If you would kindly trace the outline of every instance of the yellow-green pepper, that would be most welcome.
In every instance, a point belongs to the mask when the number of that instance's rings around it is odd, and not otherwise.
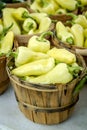
[[[33,34],[34,32],[35,31],[37,27],[37,23],[35,22],[36,21],[30,18],[26,18],[28,19],[25,19],[22,26],[24,31],[28,33],[32,30]]]
[[[32,13],[28,16],[35,20],[37,24],[37,28],[34,32],[35,34],[44,32],[45,31],[49,30],[50,26],[52,22],[51,20],[46,13]],[[31,34],[31,32],[28,33]],[[44,26],[45,24],[45,28]]]
[[[12,47],[13,47],[14,33],[11,31],[7,32],[7,33],[0,42],[1,46],[0,44],[0,53],[3,54],[7,54],[10,50],[11,52]]]
[[[31,50],[27,47],[21,46],[19,46],[16,51],[15,53],[16,55],[15,59],[15,63],[16,67],[20,66],[29,62],[37,60],[49,58],[50,57],[46,54],[38,52],[35,52]]]
[[[12,12],[12,16],[17,20],[24,21],[26,18],[25,19],[24,15],[29,15],[29,12],[26,8],[20,7],[16,9]]]
[[[55,14],[56,10],[60,7],[59,6],[54,0],[35,0],[30,6],[32,9],[40,12],[44,12],[48,14]]]
[[[72,64],[72,63],[76,62],[76,58],[75,54],[74,54],[67,50],[63,48],[59,49],[55,47],[51,49],[47,52],[48,55],[52,57],[59,62],[63,62],[68,64]]]
[[[62,63],[57,64],[52,70],[51,70],[47,73],[43,75],[35,77],[28,77],[27,75],[26,80],[27,81],[31,83],[40,84],[51,84],[60,83],[65,84],[69,82],[73,79],[73,75],[69,72],[67,65],[68,64]]]
[[[73,34],[74,38],[74,43],[76,46],[83,47],[84,43],[84,34],[83,27],[82,26],[78,24],[74,24],[71,28],[71,33]]]
[[[16,68],[12,70],[12,74],[19,76],[23,76],[36,75],[41,75],[46,73],[52,69],[55,65],[55,61],[54,58],[49,58],[47,59],[43,59],[39,60],[29,63],[23,65]]]
[[[3,14],[3,24],[5,28],[7,28],[12,24],[13,24],[12,28],[9,30],[11,30],[15,33],[14,34],[18,35],[16,34],[21,34],[21,30],[19,25],[18,24],[12,16],[12,12],[16,11],[15,10],[14,8],[5,8],[2,10]]]
[[[72,33],[67,30],[67,29],[61,21],[58,21],[56,24],[56,34],[59,39],[63,42],[66,42],[70,44],[74,44],[74,37]]]
[[[68,1],[62,0],[56,0],[56,1],[61,7],[70,11],[72,11],[76,9],[77,1],[75,0],[66,0]]]
[[[50,35],[54,34],[50,31],[42,33],[40,36],[33,36],[29,39],[28,46],[29,48],[33,50],[33,51],[46,53],[50,48],[50,41],[44,38],[46,35]]]
[[[83,15],[78,15],[76,19],[75,17],[74,23],[79,24],[84,28],[87,28],[87,20],[85,16]]]

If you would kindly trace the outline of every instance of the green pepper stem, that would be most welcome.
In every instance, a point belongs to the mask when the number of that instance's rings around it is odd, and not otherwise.
[[[13,26],[13,22],[9,27],[3,29],[3,31],[1,35],[0,36],[0,41],[2,39],[11,28]]]
[[[85,76],[84,76],[82,80],[78,83],[73,92],[73,94],[79,93],[80,91],[84,86],[84,85],[87,81],[87,75]]]
[[[47,36],[53,36],[53,32],[49,31],[45,32],[43,32],[38,38],[39,41],[43,41],[46,35]]]
[[[66,39],[66,42],[70,44],[71,45],[75,44],[74,43],[74,39],[71,37],[70,37]]]
[[[28,12],[24,11],[22,15],[22,18],[30,18],[36,22],[36,20],[29,15]]]
[[[9,51],[6,55],[6,57],[10,57],[10,56],[15,58],[19,55],[18,54],[17,52]]]
[[[67,13],[67,15],[72,17],[73,21],[74,20],[79,16],[74,15],[76,14],[71,13]]]

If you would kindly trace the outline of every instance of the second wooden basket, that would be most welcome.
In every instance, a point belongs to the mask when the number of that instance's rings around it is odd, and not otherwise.
[[[0,58],[0,94],[4,93],[7,89],[9,85],[9,81],[10,81],[6,71],[6,58],[7,57],[3,56],[1,57]]]

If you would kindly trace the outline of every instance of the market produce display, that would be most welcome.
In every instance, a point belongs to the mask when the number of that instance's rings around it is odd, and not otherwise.
[[[83,68],[82,67],[78,65],[75,54],[74,54],[67,50],[63,48],[58,49],[60,48],[52,47],[51,49],[51,44],[49,40],[49,42],[44,38],[45,39],[41,39],[44,34],[48,34],[51,32],[45,32],[47,33],[42,33],[41,36],[33,36],[29,39],[27,47],[19,46],[16,51],[17,52],[13,52],[15,55],[15,66],[13,69],[11,66],[11,73],[19,77],[24,79],[28,82],[35,83],[44,84],[48,84],[63,83],[63,84],[67,83],[71,81],[76,77],[79,75]],[[34,42],[34,43],[31,42],[35,41]],[[38,56],[41,55],[41,57]],[[65,75],[66,73],[66,77]]]
[[[51,20],[46,13],[30,13],[27,9],[23,7],[18,7],[20,8],[4,8],[2,11],[3,18],[2,16],[3,26],[6,27],[7,27],[13,23],[13,25],[11,29],[9,29],[13,31],[15,35],[28,34],[26,35],[30,34],[34,34],[41,33],[45,31],[49,30],[52,22]],[[44,23],[46,23],[45,28],[44,27]]]

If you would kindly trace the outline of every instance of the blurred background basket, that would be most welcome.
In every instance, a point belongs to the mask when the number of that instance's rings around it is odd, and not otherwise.
[[[8,74],[7,76],[6,65],[6,58],[7,57],[3,56],[1,57],[0,58],[0,94],[4,93],[7,89],[9,85],[10,80],[9,79]]]
[[[42,124],[57,124],[66,120],[70,117],[73,112],[75,105],[77,102],[79,97],[79,93],[73,94],[73,92],[79,81],[83,78],[84,74],[85,67],[86,67],[83,59],[82,56],[78,55],[76,55],[77,59],[79,65],[83,66],[84,68],[80,75],[69,83],[65,84],[52,84],[44,85],[28,83],[28,82],[22,80],[16,76],[12,75],[10,69],[10,67],[14,67],[14,59],[8,59],[7,68],[8,75],[9,77],[15,92],[16,99],[18,103],[18,105],[20,109],[27,118],[34,122]]]

